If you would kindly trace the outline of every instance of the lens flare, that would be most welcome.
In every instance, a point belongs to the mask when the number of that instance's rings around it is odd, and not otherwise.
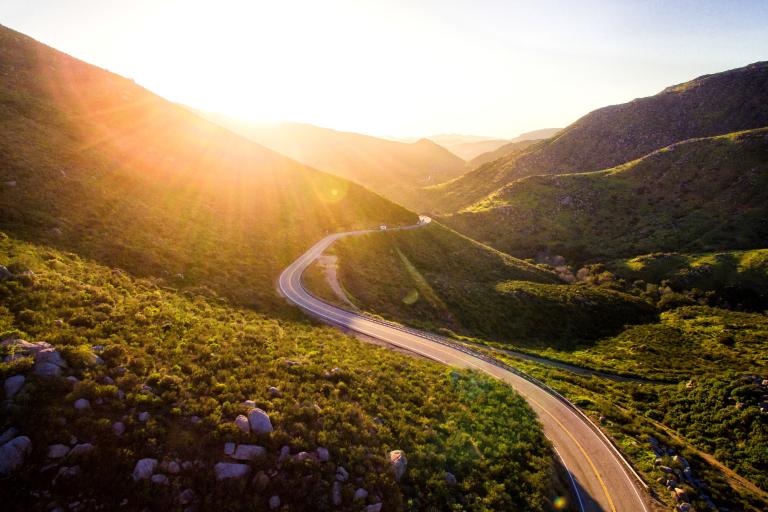
[[[565,497],[559,496],[553,501],[554,510],[565,510],[567,506],[567,501]]]

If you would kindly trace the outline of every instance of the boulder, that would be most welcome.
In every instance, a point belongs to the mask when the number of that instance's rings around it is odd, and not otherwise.
[[[32,450],[32,443],[29,437],[25,436],[19,436],[7,442],[0,447],[0,475],[7,475],[12,473],[22,466],[26,458]]]
[[[195,500],[196,496],[192,489],[187,488],[182,491],[179,495],[179,503],[182,505],[189,505]]]
[[[62,368],[52,363],[46,362],[38,362],[34,364],[33,373],[38,376],[47,377],[56,377],[62,375]]]
[[[341,505],[342,501],[341,486],[341,482],[335,480],[332,486],[332,491],[331,496],[333,505],[337,507]]]
[[[274,510],[280,507],[281,501],[279,496],[275,495],[273,495],[269,500],[269,506],[271,510]]]
[[[48,447],[47,456],[48,458],[55,459],[63,458],[65,456],[70,452],[70,448],[63,444],[53,444]]]
[[[346,469],[342,466],[338,466],[336,470],[336,480],[342,482],[344,482],[348,480],[349,476],[349,474]]]
[[[395,480],[399,482],[404,475],[406,471],[407,467],[407,460],[405,454],[402,450],[394,450],[389,452],[389,460],[394,472],[395,476]]]
[[[454,486],[457,484],[457,480],[454,474],[450,473],[451,472],[446,472],[444,477],[446,484],[450,486]]]
[[[125,432],[126,428],[123,422],[118,421],[114,423],[113,422],[112,429],[113,431],[116,436],[120,436]]]
[[[269,416],[266,412],[259,408],[253,408],[248,413],[248,419],[251,429],[254,433],[261,434],[273,432],[273,427]]]
[[[144,411],[145,412],[140,412],[138,415],[138,420],[142,422],[146,422],[149,420],[150,416],[150,415],[148,412]]]
[[[276,397],[281,397],[282,395],[281,391],[277,388],[273,386],[268,387],[268,392],[271,396]]]
[[[224,446],[224,454],[230,456],[234,454],[236,448],[236,444],[232,442],[226,442]]]
[[[286,445],[285,445],[281,448],[280,453],[278,458],[278,462],[282,462],[286,460],[290,457],[290,447]]]
[[[317,456],[313,453],[309,453],[304,451],[300,451],[295,457],[297,461],[315,461]]]
[[[330,459],[330,454],[328,449],[324,447],[318,447],[316,451],[317,453],[318,460],[321,462],[328,462]]]
[[[79,411],[82,411],[90,408],[90,403],[87,399],[82,398],[78,399],[74,402],[74,408]]]
[[[381,503],[376,503],[374,504],[368,505],[365,510],[367,512],[381,512],[383,504]]]
[[[255,408],[256,406],[256,404],[254,400],[245,400],[243,403],[243,405],[249,408]]]
[[[168,485],[169,481],[168,477],[166,475],[160,474],[155,474],[151,476],[151,482],[158,485]]]
[[[235,423],[237,427],[241,430],[246,433],[250,433],[250,424],[247,417],[243,415],[238,415],[235,420]]]
[[[90,443],[82,443],[74,446],[69,453],[69,457],[76,457],[85,455],[93,451],[95,447]]]
[[[362,488],[358,488],[355,492],[354,494],[354,498],[352,498],[356,501],[360,500],[361,501],[366,499],[368,495],[368,493],[366,489]]]
[[[134,481],[149,479],[152,475],[158,463],[157,459],[149,458],[145,458],[139,460],[136,464],[133,473],[133,477]]]
[[[4,444],[12,439],[16,436],[18,432],[16,428],[12,427],[10,427],[1,435],[0,436],[0,445]]]
[[[26,379],[23,375],[15,375],[5,379],[4,384],[5,397],[8,399],[11,399],[20,391],[24,384]]]
[[[214,469],[215,475],[217,480],[220,481],[227,479],[234,479],[245,478],[250,474],[251,468],[247,464],[233,463],[226,463],[222,462],[215,464]]]
[[[260,446],[247,444],[241,444],[236,447],[234,454],[231,457],[237,460],[245,460],[252,461],[265,455],[266,453],[266,449]]]
[[[167,463],[166,468],[165,470],[169,473],[174,475],[180,473],[181,469],[181,468],[178,462],[174,461],[171,461]]]

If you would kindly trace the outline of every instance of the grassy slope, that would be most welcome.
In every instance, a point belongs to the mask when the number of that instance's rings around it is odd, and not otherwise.
[[[486,165],[455,180],[428,190],[426,199],[431,202],[433,212],[454,212],[480,201],[500,188],[522,177],[543,174],[557,174],[592,171],[613,167],[638,158],[674,143],[698,137],[706,137],[768,126],[768,62],[760,62],[744,67],[698,78],[689,82],[668,88],[657,95],[593,111],[558,133],[555,137],[534,146],[529,150]]]
[[[465,161],[430,140],[423,139],[412,143],[397,142],[355,133],[343,132],[299,123],[286,123],[275,125],[258,125],[241,121],[224,116],[204,114],[210,119],[256,142],[313,167],[361,184],[392,200],[411,208],[419,208],[417,188],[442,182],[460,175],[465,171]]]
[[[79,382],[74,386],[64,378],[42,379],[28,373],[29,359],[0,363],[0,379],[19,373],[27,374],[27,385],[3,411],[0,432],[11,425],[32,438],[34,449],[23,471],[4,484],[0,495],[9,510],[35,510],[33,492],[50,494],[43,503],[81,501],[89,510],[101,505],[113,510],[125,497],[129,509],[178,506],[174,496],[187,487],[194,489],[204,509],[250,510],[266,508],[266,500],[276,493],[291,509],[328,508],[337,463],[347,467],[353,479],[344,486],[345,506],[339,510],[357,510],[350,497],[357,486],[383,498],[387,510],[463,507],[468,510],[542,510],[550,482],[550,450],[531,409],[509,388],[480,375],[450,370],[428,361],[410,358],[360,342],[329,327],[318,327],[297,316],[277,320],[190,292],[182,294],[163,291],[151,280],[134,280],[123,273],[50,248],[19,242],[1,235],[0,262],[15,272],[33,270],[34,277],[0,281],[0,335],[49,342],[61,351]],[[221,449],[226,440],[257,443],[267,447],[268,456],[253,464],[254,470],[275,468],[280,446],[289,445],[293,453],[328,446],[333,458],[330,464],[285,462],[261,489],[248,482],[232,486],[214,484],[212,464],[225,459]],[[56,468],[43,470],[48,443],[68,443],[71,435],[97,446],[94,453],[78,461],[84,475],[71,484],[51,485]],[[204,465],[172,477],[171,487],[134,485],[129,476],[137,459],[142,457],[200,459]],[[276,432],[265,436],[245,435],[231,421],[246,409],[240,403],[250,398],[270,414]],[[399,487],[385,469],[387,449],[405,449],[408,459],[408,474]],[[92,410],[76,414],[71,403],[82,396],[91,400]],[[127,425],[126,433],[117,439],[110,425],[119,419]],[[444,483],[444,471],[454,472],[460,484],[451,488]],[[94,364],[93,345],[103,345],[103,365]],[[146,423],[137,422],[136,413],[149,410],[152,418]],[[281,398],[268,394],[268,385],[280,388]],[[198,425],[190,422],[192,414],[202,418]],[[118,388],[127,394],[124,400],[117,399]],[[232,494],[250,498],[232,500]],[[104,383],[108,375],[115,384]]]
[[[576,341],[593,340],[619,329],[626,323],[649,321],[653,316],[652,309],[639,301],[621,293],[560,284],[554,274],[476,243],[434,222],[427,227],[412,231],[379,233],[341,240],[333,249],[339,257],[339,276],[345,288],[361,308],[393,319],[428,328],[447,328],[457,333],[525,344],[531,346],[570,346]]]
[[[577,260],[595,257],[627,256],[658,251],[702,251],[762,247],[768,237],[768,145],[768,128],[716,137],[686,141],[610,170],[590,173],[531,177],[514,182],[468,212],[445,218],[449,225],[514,255],[531,256],[540,251],[556,252]]]
[[[156,96],[129,81],[51,49],[9,29],[0,26],[0,227],[24,238],[51,243],[141,275],[165,278],[170,285],[182,287],[208,287],[243,304],[264,306],[274,300],[273,281],[279,271],[311,243],[330,231],[353,227],[414,222],[415,215],[354,184],[308,168],[238,136]]]
[[[474,169],[482,165],[524,150],[529,147],[540,141],[538,140],[525,140],[523,141],[507,143],[497,149],[480,154],[468,162],[468,166],[470,169]]]

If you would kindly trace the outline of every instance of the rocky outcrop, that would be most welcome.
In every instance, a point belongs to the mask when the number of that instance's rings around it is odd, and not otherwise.
[[[4,384],[5,397],[8,399],[11,399],[20,391],[24,384],[26,379],[23,375],[15,375],[5,379]]]
[[[274,430],[269,416],[266,412],[259,408],[253,408],[248,413],[248,419],[250,426],[252,432],[260,434],[270,433]]]
[[[32,450],[32,443],[29,437],[25,436],[19,436],[7,442],[0,447],[0,475],[7,475],[13,473],[23,465],[26,458]]]
[[[249,465],[237,463],[229,463],[219,462],[214,467],[214,472],[217,480],[220,481],[227,479],[236,479],[245,478],[250,474],[251,470]]]
[[[35,360],[34,373],[40,376],[56,376],[61,375],[63,369],[67,368],[67,364],[60,354],[53,346],[46,342],[29,342],[19,339],[7,339],[2,341],[2,346],[9,348],[12,354],[3,358],[6,362],[22,357],[31,357]]]
[[[258,459],[266,454],[266,449],[260,446],[247,444],[239,444],[236,448],[231,457],[237,460],[243,460],[252,461]]]
[[[150,478],[154,472],[156,467],[158,463],[157,459],[149,458],[145,458],[139,460],[136,464],[132,475],[134,481],[145,480]]]
[[[407,460],[405,454],[402,450],[394,450],[389,452],[389,460],[395,476],[395,480],[399,482],[404,475],[406,471],[407,467]]]

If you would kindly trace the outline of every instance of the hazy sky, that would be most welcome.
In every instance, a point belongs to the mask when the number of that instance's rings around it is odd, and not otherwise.
[[[664,87],[701,75],[768,59],[768,1],[662,1],[422,0],[217,0],[0,0],[0,22],[75,56],[131,78],[167,98],[200,108],[257,120],[290,120],[379,135],[404,136],[456,132],[510,137],[536,128],[565,126],[594,108],[656,93]]]

